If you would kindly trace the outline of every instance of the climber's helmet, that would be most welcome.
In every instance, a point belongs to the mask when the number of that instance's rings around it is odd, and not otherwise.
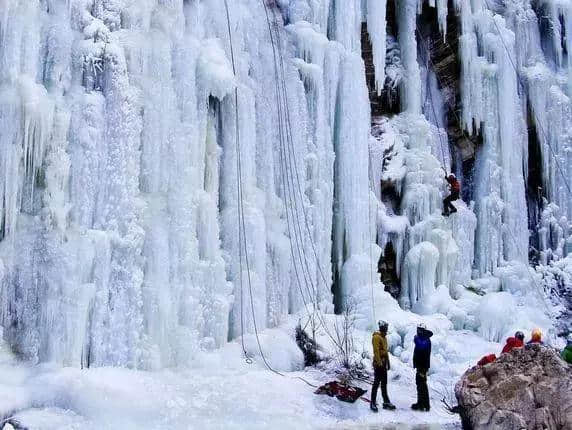
[[[517,331],[515,334],[515,338],[521,341],[524,341],[524,337],[525,337],[523,332],[521,331]]]
[[[382,320],[378,321],[378,327],[380,332],[384,332],[387,333],[389,324],[385,321]]]
[[[417,326],[417,335],[419,336],[423,336],[423,335],[427,329],[427,326],[423,323],[419,323]]]

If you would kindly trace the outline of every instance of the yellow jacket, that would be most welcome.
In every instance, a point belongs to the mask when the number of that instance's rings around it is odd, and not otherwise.
[[[373,365],[376,367],[382,367],[389,368],[389,364],[388,343],[385,335],[378,331],[375,331],[372,336],[372,342],[374,355],[373,360]]]

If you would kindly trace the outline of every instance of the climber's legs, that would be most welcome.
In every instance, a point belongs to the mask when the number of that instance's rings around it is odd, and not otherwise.
[[[459,199],[459,193],[453,192],[452,192],[450,196],[446,197],[443,202],[443,214],[444,216],[448,216],[452,213],[458,212],[457,211],[456,207],[451,203]]]

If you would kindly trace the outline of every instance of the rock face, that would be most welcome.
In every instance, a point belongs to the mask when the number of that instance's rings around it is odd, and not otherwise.
[[[523,429],[572,430],[572,366],[560,359],[557,352],[545,347],[534,345],[525,348],[515,349],[510,353],[501,355],[496,362],[483,366],[474,367],[466,372],[455,387],[455,393],[459,404],[464,430]]]

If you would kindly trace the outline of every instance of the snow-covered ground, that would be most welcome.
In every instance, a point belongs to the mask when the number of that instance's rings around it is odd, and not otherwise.
[[[300,376],[316,386],[334,379],[339,366],[335,359],[313,368],[303,369],[303,356],[294,341],[295,325],[305,318],[304,313],[291,317],[278,328],[266,330],[260,334],[261,347],[271,367],[282,372],[282,376],[266,369],[259,354],[255,336],[245,336],[245,348],[252,361],[249,365],[244,358],[240,341],[234,341],[215,351],[196,354],[191,367],[153,371],[146,371],[108,367],[84,369],[68,368],[48,364],[29,365],[17,360],[3,342],[0,346],[0,416],[11,417],[31,430],[72,429],[200,429],[273,429],[284,428],[417,429],[458,428],[459,417],[448,413],[440,400],[444,397],[454,403],[452,388],[459,376],[485,354],[500,352],[502,344],[486,341],[478,332],[464,329],[457,331],[443,313],[421,316],[400,309],[396,301],[382,293],[376,295],[375,312],[390,321],[389,342],[392,353],[389,377],[389,395],[398,410],[372,413],[367,402],[359,400],[354,404],[347,404],[326,396],[313,394],[314,388],[296,377]],[[410,411],[410,405],[416,401],[415,374],[411,364],[412,340],[416,325],[421,320],[434,331],[432,365],[429,381],[432,405],[431,413]],[[371,331],[354,329],[352,358],[370,370],[371,344]],[[324,354],[336,358],[335,348],[324,330],[318,329],[317,338]],[[333,334],[335,325],[343,322],[343,316],[326,315],[323,319]],[[363,396],[369,398],[370,388],[368,384],[356,380],[356,384],[369,391]]]
[[[240,357],[240,347],[232,343],[219,352],[206,354],[202,365],[187,370],[151,372],[114,368],[79,369],[44,366],[33,367],[14,363],[3,350],[0,366],[0,397],[9,401],[3,401],[0,413],[10,415],[31,430],[120,428],[125,429],[190,429],[297,428],[331,428],[341,423],[346,428],[368,428],[372,425],[394,423],[420,424],[431,423],[455,423],[456,418],[447,414],[439,403],[437,394],[433,396],[433,410],[430,414],[411,412],[408,406],[415,401],[414,370],[398,365],[390,373],[390,394],[398,409],[394,412],[382,411],[378,414],[371,414],[368,403],[359,400],[354,404],[347,404],[326,396],[313,394],[314,389],[293,376],[302,376],[314,384],[329,379],[317,371],[301,372],[288,372],[280,376],[266,370],[257,363],[247,365]]]

